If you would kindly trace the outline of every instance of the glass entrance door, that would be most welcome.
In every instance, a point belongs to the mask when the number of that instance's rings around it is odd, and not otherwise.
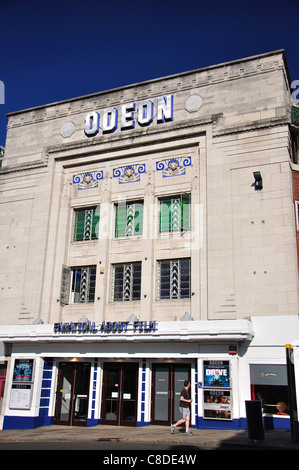
[[[181,414],[179,410],[179,407],[181,392],[184,387],[184,380],[191,380],[190,365],[176,365],[173,369],[173,390],[172,394],[173,398],[173,415],[171,421],[175,422],[181,419]]]
[[[169,423],[170,415],[170,399],[171,395],[170,386],[170,382],[169,365],[155,365],[153,372],[153,384],[154,390],[153,411],[152,415],[154,424],[160,424]]]
[[[138,380],[138,363],[104,363],[103,397],[102,408],[102,421],[104,424],[127,425],[136,425],[137,415],[137,402]]]
[[[179,405],[181,390],[183,389],[185,379],[190,381],[191,371],[190,364],[153,364],[152,385],[152,424],[156,424],[169,425],[179,420],[181,417],[179,410]]]
[[[54,421],[55,424],[73,425],[86,425],[87,421],[90,369],[90,363],[60,363],[59,367],[56,400],[55,416]]]

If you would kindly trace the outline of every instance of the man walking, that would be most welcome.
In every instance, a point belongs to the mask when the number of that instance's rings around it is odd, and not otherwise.
[[[185,435],[191,435],[193,434],[189,431],[190,419],[190,405],[192,401],[192,399],[190,399],[189,388],[190,390],[190,383],[189,381],[185,381],[183,390],[181,392],[179,408],[182,415],[182,419],[181,419],[174,424],[171,425],[171,433],[174,434],[175,432],[175,428],[180,425],[184,423],[185,423]]]

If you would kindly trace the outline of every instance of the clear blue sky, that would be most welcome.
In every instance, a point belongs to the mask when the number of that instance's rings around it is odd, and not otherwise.
[[[146,80],[212,65],[279,49],[285,48],[292,80],[299,80],[299,0],[251,0],[247,2],[238,1],[200,0],[105,0],[0,0],[0,79],[5,85],[5,104],[0,104],[0,144],[5,145],[7,119],[5,114],[10,112],[96,92]]]

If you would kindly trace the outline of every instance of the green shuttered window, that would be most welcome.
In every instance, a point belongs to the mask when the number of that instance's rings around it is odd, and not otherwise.
[[[74,232],[73,241],[86,241],[98,239],[98,227],[100,216],[100,211],[99,206],[93,207],[79,209],[75,209],[74,226]]]
[[[181,194],[181,195],[162,198],[160,200],[160,233],[167,232],[182,232],[190,229],[190,194]]]
[[[143,229],[143,201],[137,201],[135,202],[127,202],[116,204],[115,221],[115,238],[126,237],[142,235]]]

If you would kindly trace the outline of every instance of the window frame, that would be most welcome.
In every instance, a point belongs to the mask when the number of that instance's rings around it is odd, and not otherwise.
[[[290,417],[290,410],[288,406],[288,390],[287,365],[275,363],[276,364],[268,363],[250,363],[250,375],[251,397],[254,400],[261,400],[262,410],[264,414],[276,416],[277,415],[284,416],[288,418]],[[279,409],[282,404],[286,406],[285,410]]]
[[[121,302],[136,301],[140,301],[141,297],[142,266],[142,261],[135,261],[137,262],[121,263],[115,263],[111,265],[111,297],[110,295],[111,302]],[[119,273],[118,285],[117,286],[116,273],[118,269]],[[131,276],[129,280],[127,277],[129,284],[125,282],[125,276]],[[130,292],[126,293],[126,286],[129,287],[129,291]],[[139,269],[140,274],[139,277],[136,277]],[[131,275],[129,274],[131,269]]]
[[[73,267],[63,266],[62,269],[61,285],[60,300],[60,305],[63,306],[71,304],[87,304],[95,302],[95,298],[97,266],[95,265],[91,265],[89,266],[79,266]],[[84,286],[83,282],[82,273],[83,269],[86,273],[86,282]],[[79,283],[75,277],[79,271],[81,271],[79,281]],[[79,290],[75,290],[74,287],[75,285],[79,286]],[[77,297],[75,297],[79,295],[79,299],[77,302]]]
[[[114,203],[114,239],[137,237],[143,235],[143,229],[144,207],[144,199],[135,199],[131,201],[127,201],[119,202]],[[141,217],[139,212],[137,216],[135,216],[137,210],[136,205],[140,205],[142,208],[142,212]],[[129,212],[131,206],[134,206],[134,215],[132,216]],[[132,218],[133,224],[133,228],[129,226],[130,222],[128,224],[128,218]],[[126,215],[120,213],[120,209],[122,210],[126,209]],[[124,222],[123,227],[119,226],[122,219]],[[137,232],[136,228],[140,223],[140,225]]]
[[[159,213],[158,217],[159,223],[159,234],[170,233],[181,233],[191,230],[191,192],[184,192],[177,195],[173,194],[166,196],[162,196],[158,197],[159,205]],[[176,221],[174,215],[176,200],[179,200],[179,213]],[[169,201],[169,205],[170,209],[163,210],[163,205],[167,206],[167,201]],[[185,212],[187,208],[187,213]]]
[[[97,227],[100,221],[100,205],[91,205],[85,207],[73,208],[73,223],[72,238],[72,242],[79,243],[93,241],[98,240],[99,236],[98,232]],[[82,234],[82,239],[81,239],[79,230],[77,230],[80,222],[79,219],[80,216],[79,213],[84,213],[84,218]],[[91,230],[89,229],[90,236],[87,235],[88,231],[87,220],[88,212],[92,211],[92,215]]]
[[[80,266],[71,268],[70,291],[70,304],[94,303],[95,299],[96,279],[96,272],[97,268],[95,264],[90,266]],[[74,276],[75,272],[81,270],[80,277],[80,289],[77,293],[79,295],[80,299],[79,301],[75,301],[75,296],[76,294],[73,289],[75,282]],[[87,279],[86,284],[87,284],[85,297],[82,301],[81,298],[83,295],[84,289],[83,281],[82,276],[82,270],[86,271]],[[91,280],[93,283],[93,291],[92,296],[90,291],[91,287]],[[92,281],[92,277],[94,277],[94,281]]]
[[[183,300],[191,298],[191,258],[187,257],[188,258],[183,258],[167,259],[157,260],[157,273],[156,280],[157,278],[156,290],[157,294],[156,296],[156,300]],[[185,263],[188,262],[188,273],[182,273],[182,263]],[[162,271],[161,271],[163,263],[165,265],[164,272],[164,288],[162,285]],[[181,278],[187,274],[188,278],[187,281]],[[188,294],[182,294],[182,290],[188,290]],[[177,286],[176,281],[175,277],[177,273]],[[186,283],[183,288],[182,283]],[[169,272],[169,280],[168,278],[168,274],[167,269]],[[169,271],[167,265],[169,262]],[[161,294],[164,290],[165,294]],[[169,290],[168,294],[165,293]]]

